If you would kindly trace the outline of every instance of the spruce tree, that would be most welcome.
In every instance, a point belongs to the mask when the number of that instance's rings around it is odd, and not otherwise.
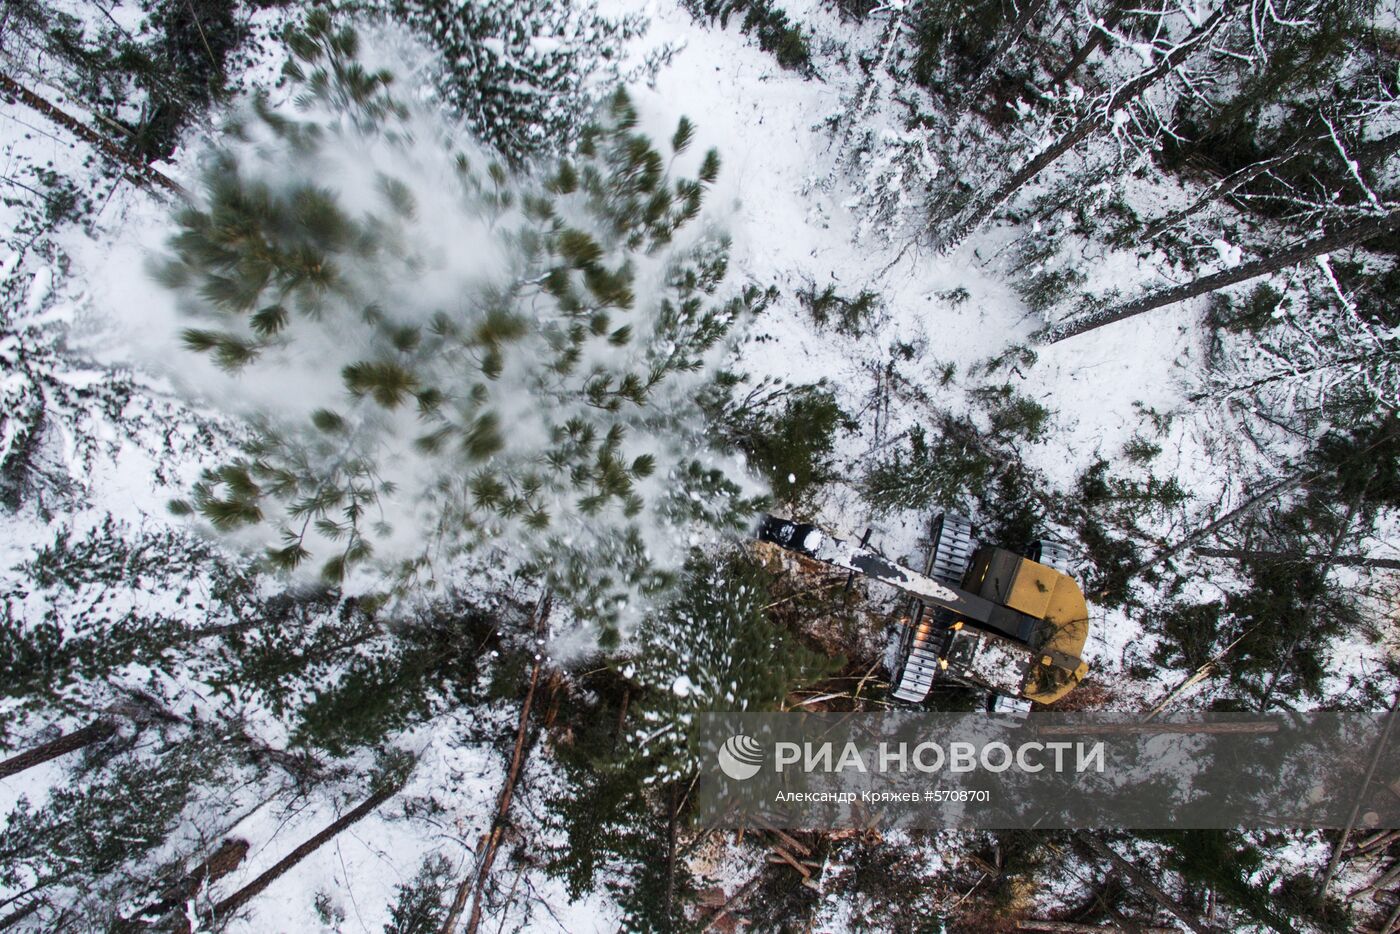
[[[614,19],[600,14],[593,0],[478,0],[466,4],[441,0],[390,0],[385,4],[395,20],[404,22],[431,42],[442,55],[438,84],[446,103],[463,116],[478,137],[516,166],[574,143],[583,121],[608,87],[620,78],[624,44],[646,31],[646,18],[634,15]]]
[[[811,52],[808,35],[802,27],[791,22],[786,11],[768,0],[683,0],[683,4],[694,16],[717,21],[723,29],[732,17],[738,20],[741,29],[755,38],[762,50],[773,54],[781,67],[796,70],[809,70],[811,66]]]
[[[838,434],[853,431],[857,425],[840,406],[831,390],[820,384],[797,385],[765,380],[738,399],[728,386],[706,405],[721,437],[744,452],[750,466],[765,475],[776,498],[788,503],[802,502],[838,475],[835,452]],[[723,382],[738,381],[737,375],[723,378]]]
[[[691,729],[697,712],[779,710],[793,688],[822,679],[841,663],[808,649],[770,617],[770,573],[739,548],[693,555],[677,595],[638,626],[634,651],[607,659],[581,661],[575,689],[561,706],[555,753],[569,790],[550,797],[551,820],[563,837],[546,870],[564,881],[572,899],[605,885],[623,909],[623,931],[688,930],[687,911],[699,887],[684,855],[669,859],[668,839],[687,830],[691,800],[686,793],[699,765],[691,746]]]
[[[37,916],[55,929],[67,926],[75,915],[96,930],[120,929],[124,910],[158,901],[163,885],[167,845],[197,799],[199,786],[228,780],[229,757],[223,742],[182,735],[180,730],[156,729],[139,744],[127,743],[115,755],[101,755],[74,772],[75,784],[53,788],[45,800],[35,804],[22,797],[6,817],[0,840],[0,887],[11,893],[22,893],[41,904]]]
[[[202,117],[207,109],[228,92],[228,71],[250,31],[236,0],[194,0],[146,2],[133,22],[131,3],[118,17],[90,17],[47,0],[13,0],[6,4],[5,31],[0,36],[0,59],[8,76],[17,77],[37,68],[79,108],[97,115],[100,129],[121,131],[113,138],[120,148],[111,167],[120,171],[125,160],[137,166],[171,156],[187,126]]]
[[[687,566],[683,585],[672,601],[649,616],[637,630],[637,652],[622,663],[624,676],[641,688],[629,747],[650,773],[647,785],[689,777],[696,764],[689,749],[689,727],[695,713],[710,711],[757,711],[781,709],[789,692],[801,684],[819,681],[841,663],[803,646],[794,635],[776,626],[768,614],[770,573],[745,552],[734,549],[695,555]]]
[[[49,721],[69,715],[86,716],[86,710],[109,702],[129,665],[174,673],[201,651],[201,640],[247,628],[239,613],[256,605],[245,569],[223,559],[205,543],[180,530],[137,532],[109,517],[81,534],[60,526],[50,543],[36,549],[31,558],[7,570],[12,576],[0,582],[0,698],[13,704],[6,726],[16,729],[31,719]],[[0,730],[0,744],[12,741]]]

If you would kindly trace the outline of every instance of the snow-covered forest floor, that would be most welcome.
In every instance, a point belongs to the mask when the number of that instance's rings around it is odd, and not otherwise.
[[[1255,830],[1100,834],[1169,895],[1156,898],[1072,832],[802,834],[803,868],[772,860],[773,838],[706,832],[686,812],[695,766],[666,724],[704,709],[887,709],[886,632],[900,610],[897,596],[734,544],[761,504],[921,565],[934,512],[967,513],[986,540],[1018,548],[1041,536],[1065,541],[1090,603],[1089,676],[1059,710],[1387,710],[1398,691],[1394,628],[1400,459],[1395,202],[1400,43],[1393,9],[1347,2],[1189,4],[752,2],[344,3],[321,33],[311,3],[15,0],[0,17],[0,594],[0,930],[737,930],[1121,930],[1192,923],[1211,930],[1380,930],[1400,915],[1400,836],[1357,831],[1332,871],[1338,833]],[[616,206],[648,162],[622,144],[632,131],[652,139],[666,205],[644,221]],[[1294,260],[1101,326],[1124,302],[1262,263],[1301,242]],[[938,686],[929,709],[973,709],[976,688]],[[564,365],[569,346],[602,384],[574,386]],[[1064,152],[995,198],[996,188],[1065,141]],[[356,58],[395,75],[386,87],[340,67]],[[655,379],[641,390],[620,376],[641,360]],[[590,434],[626,423],[616,448]],[[248,259],[263,240],[296,247]]]

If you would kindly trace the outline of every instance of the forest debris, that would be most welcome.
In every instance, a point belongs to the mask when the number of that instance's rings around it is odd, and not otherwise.
[[[1181,906],[1178,900],[1172,898],[1138,868],[1092,833],[1081,831],[1076,836],[1096,853],[1111,863],[1140,889],[1189,928],[1197,934],[1213,934],[1215,929],[1205,924]]]
[[[1380,760],[1387,746],[1400,709],[1400,693],[1396,694],[1361,787],[1342,833],[1335,846],[1319,886],[1319,891],[1325,896],[1338,867],[1350,836]]]
[[[249,841],[239,838],[224,839],[214,852],[200,862],[184,876],[162,892],[160,900],[148,906],[138,913],[138,917],[153,918],[163,918],[181,910],[199,891],[233,872],[243,861],[250,847]]]
[[[225,919],[233,915],[280,877],[345,829],[362,819],[397,793],[402,785],[401,781],[386,784],[355,808],[323,829],[241,889],[216,904],[212,912],[212,920]]]
[[[1045,932],[1063,932],[1063,934],[1095,934],[1095,932],[1120,932],[1126,929],[1120,926],[1104,926],[1049,920],[1024,919],[1017,922],[1017,930]],[[1176,934],[1176,929],[1156,926],[1141,926],[1132,928],[1135,934]]]
[[[752,818],[759,826],[778,837],[792,850],[804,857],[812,856],[812,850],[781,829],[764,820],[761,816],[756,815]]]
[[[522,704],[516,740],[507,777],[498,800],[498,805],[490,829],[483,838],[480,849],[481,856],[475,873],[464,876],[456,891],[450,910],[440,930],[445,934],[450,934],[455,928],[465,905],[468,893],[472,892],[472,906],[466,929],[471,934],[479,928],[484,888],[505,830],[506,820],[515,786],[523,767],[531,707],[545,662],[543,652],[536,652],[528,689]],[[545,635],[552,602],[552,595],[547,590],[540,598],[535,611],[534,628],[540,639]]]
[[[802,875],[804,879],[809,879],[812,871],[780,847],[774,846],[771,851],[772,853],[768,860],[769,863],[786,863],[796,870]]]
[[[1344,854],[1344,858],[1349,859],[1364,855],[1384,848],[1400,839],[1400,830],[1383,830],[1374,833],[1360,841]],[[1400,796],[1400,788],[1396,787],[1400,782],[1394,782],[1387,786],[1392,792]]]
[[[702,934],[715,929],[732,930],[736,925],[732,924],[725,926],[721,926],[726,918],[733,918],[732,912],[758,885],[762,879],[761,871],[739,888],[705,924],[701,930]]]

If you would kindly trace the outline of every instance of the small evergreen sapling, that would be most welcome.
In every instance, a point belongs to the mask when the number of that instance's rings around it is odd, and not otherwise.
[[[441,854],[434,854],[424,859],[416,875],[410,881],[394,886],[398,898],[390,910],[390,921],[383,927],[384,934],[430,934],[439,930],[447,915],[447,904],[455,884],[453,867],[447,857]]]
[[[718,234],[688,231],[720,169],[715,150],[699,158],[694,177],[677,177],[695,131],[683,118],[664,152],[637,130],[638,114],[626,95],[618,92],[580,138],[575,159],[561,160],[537,181],[451,146],[440,115],[406,105],[390,92],[391,74],[367,70],[356,58],[359,37],[318,12],[288,38],[293,55],[285,71],[300,95],[296,114],[259,99],[211,154],[198,199],[175,218],[179,228],[159,275],[198,323],[183,333],[186,346],[263,391],[280,390],[278,403],[253,420],[254,437],[235,458],[207,472],[176,512],[196,512],[221,531],[256,526],[277,536],[268,559],[285,570],[315,559],[330,582],[374,558],[401,584],[432,580],[456,557],[490,551],[496,565],[551,586],[579,617],[600,624],[605,645],[670,583],[690,546],[748,526],[757,489],[731,457],[711,449],[697,399],[732,332],[762,299],[753,286],[725,297],[729,244]]]
[[[829,324],[833,324],[837,332],[850,337],[858,337],[867,332],[881,304],[879,293],[863,289],[855,298],[839,295],[834,284],[829,284],[819,293],[814,283],[796,291],[799,302],[808,310],[819,329],[825,329]]]

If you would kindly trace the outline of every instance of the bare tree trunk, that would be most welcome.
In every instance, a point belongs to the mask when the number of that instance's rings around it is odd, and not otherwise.
[[[1301,136],[1276,155],[1252,164],[1226,176],[1210,186],[1187,206],[1150,224],[1138,238],[1138,243],[1152,240],[1209,204],[1228,196],[1262,175],[1287,163],[1331,137],[1325,133],[1321,136],[1313,135]],[[1353,154],[1362,168],[1367,168],[1400,150],[1400,132],[1385,138],[1358,146]]]
[[[7,930],[27,918],[45,904],[45,899],[37,897],[26,904],[14,911],[0,918],[0,931]]]
[[[72,116],[32,92],[7,75],[0,72],[0,91],[13,96],[22,103],[63,127],[129,169],[132,180],[147,187],[156,185],[183,198],[188,196],[182,187],[158,170],[140,161],[127,151],[96,132]]]
[[[946,251],[954,248],[980,227],[999,207],[1022,187],[1103,125],[1097,115],[1082,120],[1058,140],[1020,168],[991,195],[965,209],[961,219],[955,219],[950,229],[942,235],[935,235],[935,247]]]
[[[1292,380],[1298,380],[1320,371],[1350,367],[1360,364],[1367,365],[1384,361],[1389,357],[1384,348],[1380,348],[1330,359],[1326,359],[1304,366],[1298,366],[1285,370],[1277,369],[1273,372],[1241,384],[1222,387],[1214,393],[1193,393],[1188,398],[1193,402],[1200,401],[1217,393],[1224,397],[1250,392],[1271,384]]]
[[[1341,555],[1341,547],[1347,543],[1347,536],[1351,534],[1351,527],[1366,500],[1366,494],[1376,478],[1376,469],[1372,468],[1351,504],[1331,540],[1326,559],[1322,563],[1322,572],[1324,580],[1337,565],[1337,557]],[[1317,602],[1323,596],[1318,592],[1310,597],[1303,611],[1303,626],[1271,675],[1259,704],[1259,712],[1265,714],[1274,695],[1274,690],[1294,660],[1294,654],[1305,633],[1312,628],[1312,621],[1317,615]],[[1394,428],[1393,416],[1387,427]],[[1396,703],[1400,703],[1399,695]]]
[[[1400,830],[1385,830],[1374,832],[1343,854],[1343,858],[1353,858],[1386,848],[1400,838]]]
[[[976,78],[961,96],[965,107],[975,102],[1002,64],[1008,52],[1019,41],[1033,19],[1045,6],[1048,0],[1023,0],[1023,6],[1020,12],[990,54],[978,68]]]
[[[1077,316],[1042,330],[1036,337],[1043,343],[1055,343],[1124,319],[1272,273],[1326,253],[1358,244],[1400,226],[1400,209],[1393,209],[1385,214],[1373,216],[1342,226],[1320,236],[1300,241],[1271,255],[1196,279],[1182,285],[1153,292],[1127,303]]]
[[[1301,472],[1270,485],[1252,496],[1245,502],[1185,536],[1175,544],[1159,550],[1147,559],[1128,571],[1126,575],[1128,579],[1134,578],[1145,571],[1158,565],[1193,547],[1212,533],[1249,513],[1278,495],[1313,478],[1315,473]],[[1100,595],[1096,593],[1090,595],[1091,599]]]
[[[1342,855],[1365,799],[1365,794],[1371,783],[1379,763],[1386,749],[1400,709],[1400,693],[1397,693],[1391,707],[1361,788],[1357,796],[1342,833],[1332,853],[1319,885],[1319,892],[1324,898],[1334,876],[1339,867]]]
[[[677,849],[678,812],[680,807],[679,787],[678,783],[673,782],[670,791],[670,800],[668,810],[666,879],[665,894],[665,916],[668,929],[673,928],[675,876]]]
[[[1171,897],[1134,865],[1101,840],[1091,832],[1079,831],[1076,836],[1084,842],[1096,853],[1107,860],[1146,894],[1197,934],[1215,934],[1215,929],[1208,926],[1183,908],[1177,899]]]
[[[543,652],[537,652],[528,688],[523,702],[511,764],[499,798],[496,812],[489,830],[482,840],[481,855],[475,874],[467,874],[458,886],[448,914],[440,930],[441,934],[452,934],[464,909],[468,893],[472,894],[472,905],[466,928],[467,934],[475,934],[480,924],[485,885],[506,827],[506,820],[516,783],[523,768],[531,707],[544,663]],[[545,592],[535,610],[535,629],[542,638],[545,633],[552,603],[551,594]]]
[[[1188,689],[1213,675],[1221,661],[1232,652],[1237,645],[1248,635],[1258,628],[1257,624],[1243,633],[1199,667],[1190,675],[1171,689],[1163,699],[1152,707],[1144,717],[1142,722],[1149,723],[1169,706]]]
[[[725,902],[706,922],[701,930],[703,934],[713,929],[727,917],[734,917],[731,913],[763,880],[764,872],[761,868],[755,875],[731,896]]]
[[[249,849],[249,844],[245,839],[224,839],[218,848],[180,879],[163,891],[159,899],[138,912],[133,918],[125,923],[130,930],[148,923],[158,921],[184,909],[185,905],[202,889],[232,872],[241,864]]]
[[[1282,152],[1233,172],[1209,186],[1195,199],[1186,206],[1165,216],[1150,224],[1138,237],[1138,242],[1149,242],[1211,203],[1227,196],[1264,174],[1296,157],[1306,148],[1304,141],[1300,139],[1289,146]]]
[[[1234,8],[1228,3],[1214,13],[1154,66],[1126,83],[1112,94],[1106,102],[1097,106],[1058,139],[1015,172],[994,192],[963,211],[943,235],[935,235],[935,245],[942,250],[950,250],[976,230],[1003,204],[1021,188],[1064,155],[1093,134],[1109,126],[1114,113],[1133,102],[1154,85],[1169,75],[1217,32]]]
[[[252,736],[240,726],[232,725],[225,741],[246,748],[251,759],[261,764],[269,762],[281,768],[302,787],[314,784],[323,776],[324,764],[308,751],[295,752],[270,746],[261,740]],[[142,727],[156,721],[187,726],[197,730],[209,730],[217,724],[195,718],[188,718],[170,711],[157,698],[137,689],[125,689],[125,700],[108,708],[108,712],[126,717]]]
[[[1295,551],[1281,551],[1196,547],[1194,550],[1196,554],[1206,557],[1228,558],[1238,560],[1258,560],[1304,564],[1314,564],[1329,561],[1328,556],[1311,554]],[[1400,560],[1375,558],[1361,555],[1339,555],[1329,560],[1333,566],[1376,568],[1394,570],[1400,570]]]
[[[1148,559],[1130,570],[1127,575],[1130,579],[1189,549],[1200,552],[1208,550],[1197,547],[1197,543],[1287,491],[1307,484],[1320,475],[1321,470],[1299,471],[1290,477],[1274,482],[1239,505],[1189,534],[1172,546],[1159,550]],[[1202,666],[1169,693],[1148,715],[1147,719],[1154,717],[1183,691],[1212,674],[1218,664],[1249,633],[1246,632]],[[1363,454],[1375,448],[1382,441],[1377,441],[1366,448]],[[1394,419],[1390,419],[1391,430],[1394,431]]]
[[[233,915],[285,873],[344,830],[368,815],[380,805],[392,798],[400,790],[401,784],[385,785],[355,808],[332,823],[295,849],[285,857],[244,887],[216,904],[212,913],[214,919],[225,919]]]
[[[1110,31],[1114,30],[1122,19],[1127,9],[1126,0],[1114,0],[1110,8],[1101,23],[1097,22],[1092,26],[1088,37],[1073,54],[1067,63],[1053,78],[1053,83],[1058,86],[1073,77],[1095,51],[1106,43]]]
[[[116,731],[115,723],[106,719],[98,719],[83,728],[40,745],[0,762],[0,779],[6,778],[30,768],[111,737]]]

